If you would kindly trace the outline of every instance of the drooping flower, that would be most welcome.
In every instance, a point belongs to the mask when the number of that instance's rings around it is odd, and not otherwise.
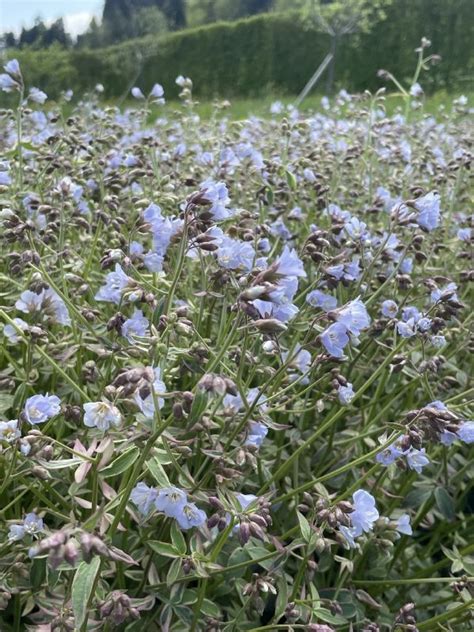
[[[276,271],[278,275],[289,277],[306,277],[306,274],[303,263],[297,254],[295,250],[285,246],[282,253],[276,262]]]
[[[396,525],[396,530],[400,533],[406,535],[412,535],[413,531],[410,522],[410,516],[405,513],[400,516],[397,520]]]
[[[419,226],[429,232],[430,232],[438,227],[440,220],[440,195],[436,192],[431,192],[415,200],[414,205],[418,212],[417,220],[416,220]]]
[[[132,87],[131,92],[132,96],[137,99],[145,99],[145,96],[140,88],[135,86],[136,87]]]
[[[47,395],[35,395],[27,399],[25,405],[23,413],[26,419],[29,423],[34,425],[44,423],[49,419],[59,414],[60,410],[60,400],[57,396],[45,394]]]
[[[148,515],[155,504],[158,496],[158,490],[155,488],[151,488],[143,482],[139,482],[133,489],[130,495],[130,498],[137,507],[140,512],[144,515]]]
[[[148,334],[149,322],[147,318],[143,316],[142,310],[135,309],[135,310],[131,318],[127,319],[123,324],[121,328],[121,332],[124,337],[126,337],[129,342],[133,342],[134,336],[142,337],[146,337]]]
[[[125,273],[120,265],[117,262],[114,272],[109,272],[106,276],[104,284],[95,295],[95,299],[98,301],[112,302],[116,304],[120,303],[122,298],[122,294],[129,284],[131,280]]]
[[[36,103],[40,104],[44,104],[48,97],[47,97],[46,93],[35,87],[33,87],[29,89],[28,99]]]
[[[467,421],[462,423],[457,432],[457,436],[464,442],[470,444],[474,442],[474,421]]]
[[[250,421],[248,428],[248,433],[246,439],[244,443],[245,446],[253,446],[259,448],[262,444],[265,438],[268,433],[268,428],[264,424],[254,421]]]
[[[104,432],[108,430],[112,426],[117,427],[121,425],[122,419],[121,413],[117,407],[108,401],[101,401],[97,402],[92,402],[83,404],[84,414],[84,424],[88,427],[95,427]]]
[[[29,325],[23,319],[19,318],[12,319],[16,326],[10,324],[6,324],[3,329],[3,332],[9,343],[13,344],[19,342],[20,338],[21,340],[18,330],[19,329],[24,332],[29,330]]]
[[[323,311],[328,312],[336,309],[337,305],[337,301],[336,297],[326,294],[319,290],[314,290],[307,294],[306,302],[313,307],[322,309]]]
[[[364,532],[372,531],[374,522],[379,518],[379,513],[375,505],[375,498],[368,492],[364,490],[358,490],[353,495],[353,502],[354,510],[350,515],[351,520],[354,531],[354,536],[357,537]]]
[[[342,405],[349,405],[352,400],[355,396],[353,389],[353,385],[349,382],[345,385],[340,385],[338,389],[338,396],[339,400]]]
[[[154,373],[154,380],[152,386],[152,391],[144,398],[140,392],[136,392],[134,398],[141,411],[147,419],[153,419],[156,411],[155,406],[155,397],[157,401],[160,410],[164,405],[164,399],[158,396],[166,392],[166,386],[161,378],[161,369],[158,367],[153,369]]]
[[[336,322],[331,325],[321,333],[320,338],[321,342],[329,354],[334,357],[339,358],[343,357],[345,348],[349,342],[348,330],[346,326],[340,322]]]
[[[344,325],[349,332],[355,336],[359,336],[362,330],[366,329],[370,324],[370,317],[365,306],[361,300],[357,298],[338,310],[337,313],[337,322]]]

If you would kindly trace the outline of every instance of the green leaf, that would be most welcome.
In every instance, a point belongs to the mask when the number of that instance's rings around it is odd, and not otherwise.
[[[286,171],[286,178],[288,185],[292,190],[296,190],[297,183],[295,175],[291,172],[287,170]]]
[[[204,392],[202,390],[198,389],[193,401],[189,415],[188,422],[189,424],[195,423],[200,420],[202,415],[207,408],[208,400],[208,395]]]
[[[449,521],[453,521],[455,518],[455,512],[454,505],[453,501],[451,497],[444,487],[437,487],[434,492],[435,501],[438,508],[442,515]]]
[[[146,466],[150,473],[153,477],[160,487],[168,487],[171,485],[169,480],[166,474],[164,469],[158,459],[153,458],[146,462]]]
[[[150,548],[154,551],[160,555],[167,557],[175,558],[179,556],[178,550],[171,544],[157,541],[148,541],[147,543]]]
[[[173,545],[177,550],[181,556],[186,555],[187,547],[185,539],[181,531],[177,525],[176,521],[173,521],[170,531],[172,541]]]
[[[99,471],[99,474],[105,478],[118,475],[128,470],[138,458],[140,452],[138,448],[134,446],[124,452],[110,464]]]
[[[338,625],[342,625],[348,622],[344,617],[338,615],[334,615],[328,610],[324,608],[317,608],[313,610],[314,616],[323,621],[331,624]]]
[[[168,587],[172,586],[176,581],[181,571],[181,558],[178,557],[172,562],[167,575],[166,579],[166,583]]]
[[[305,517],[304,515],[297,511],[297,515],[300,527],[301,533],[303,538],[307,543],[310,540],[312,531],[308,521]]]
[[[14,399],[14,396],[6,393],[0,393],[0,413],[4,413],[12,407]]]
[[[89,610],[89,603],[93,593],[97,575],[99,571],[101,562],[101,558],[96,555],[89,564],[83,561],[79,565],[74,576],[71,595],[75,624],[75,629],[79,631],[83,629],[84,624],[86,623]]]

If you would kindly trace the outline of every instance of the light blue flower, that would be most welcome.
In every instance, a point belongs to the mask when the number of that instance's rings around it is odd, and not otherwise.
[[[123,324],[121,330],[121,334],[126,337],[128,341],[132,343],[134,336],[142,337],[146,337],[148,335],[149,323],[148,319],[143,316],[143,311],[136,309],[135,310],[131,318],[127,319]]]
[[[348,330],[345,325],[339,322],[336,322],[328,327],[328,328],[321,333],[320,338],[321,342],[329,354],[334,357],[339,358],[343,357],[345,347],[349,342]]]
[[[430,463],[429,459],[424,452],[426,452],[425,448],[418,450],[413,448],[409,448],[411,449],[405,454],[407,462],[409,468],[417,472],[417,473],[421,473],[423,468]]]
[[[414,319],[410,319],[406,322],[400,321],[397,322],[397,330],[399,335],[403,338],[408,338],[412,337],[416,335],[416,324]]]
[[[276,262],[276,273],[282,276],[293,277],[307,277],[306,273],[304,269],[303,263],[297,254],[296,250],[291,249],[287,246],[285,246],[282,253]]]
[[[161,369],[158,367],[153,369],[154,373],[153,390],[147,397],[143,398],[138,391],[135,393],[134,398],[141,411],[147,419],[153,419],[156,411],[155,408],[155,397],[157,401],[160,410],[164,405],[164,399],[158,396],[166,392],[166,386],[161,378]]]
[[[410,516],[404,512],[397,520],[396,525],[396,530],[400,533],[406,535],[412,535],[413,531],[410,522]]]
[[[95,299],[98,301],[112,302],[116,304],[121,303],[122,295],[131,280],[125,273],[119,263],[116,263],[114,272],[109,272],[106,276],[104,284],[95,295]]]
[[[460,427],[457,432],[458,437],[465,443],[470,444],[474,442],[474,421],[465,421]]]
[[[244,443],[245,446],[253,446],[259,448],[262,444],[264,440],[268,433],[268,428],[264,424],[254,421],[250,421],[248,428],[248,433],[246,439]]]
[[[13,321],[16,326],[10,324],[6,324],[3,329],[3,332],[9,343],[13,344],[19,342],[21,338],[19,332],[18,334],[18,329],[24,332],[29,329],[29,325],[23,319],[19,318],[14,318]]]
[[[376,461],[381,464],[386,466],[390,465],[396,461],[400,457],[406,453],[400,449],[396,443],[394,443],[376,455]]]
[[[25,535],[35,535],[43,530],[44,526],[43,520],[33,512],[26,514],[26,515],[22,523],[11,525],[8,537],[10,542],[22,540]]]
[[[368,492],[364,490],[359,490],[353,493],[353,504],[354,510],[350,515],[352,526],[354,530],[352,534],[356,537],[360,536],[363,532],[368,532],[372,530],[375,522],[379,517],[379,513],[375,505],[375,498]]]
[[[143,482],[139,482],[133,489],[130,495],[130,499],[137,507],[140,512],[144,515],[148,515],[155,504],[158,496],[158,490],[155,488],[151,488]]]
[[[366,308],[362,301],[358,298],[357,298],[338,310],[337,317],[337,322],[344,325],[349,332],[355,336],[360,336],[361,331],[369,327],[371,321]]]
[[[11,420],[4,422],[0,422],[0,441],[5,441],[8,443],[12,443],[22,435],[18,427],[18,420]]]
[[[119,427],[122,422],[122,417],[118,407],[107,401],[101,401],[97,402],[84,403],[83,408],[85,413],[83,418],[84,424],[88,427],[95,427],[104,432],[108,430],[112,426]]]
[[[28,99],[36,103],[40,104],[44,104],[47,99],[48,98],[46,93],[35,87],[33,87],[29,89]]]
[[[339,400],[342,405],[349,405],[352,400],[355,396],[353,389],[353,386],[350,382],[343,386],[341,384],[338,389],[338,396]]]
[[[49,419],[59,414],[60,410],[60,400],[57,396],[45,394],[47,395],[35,395],[27,399],[25,405],[23,413],[26,419],[29,423],[34,425],[44,423]]]
[[[168,517],[177,518],[182,515],[182,512],[187,503],[187,496],[184,491],[176,487],[170,487],[166,488],[162,488],[158,489],[155,505],[158,511],[160,511]]]
[[[323,311],[328,312],[336,309],[337,305],[337,299],[333,296],[326,294],[319,290],[314,290],[307,294],[306,302],[313,307],[322,309]]]
[[[415,200],[414,205],[418,211],[417,222],[419,226],[429,232],[430,232],[438,227],[440,219],[440,197],[438,193],[434,192],[431,192]]]
[[[187,503],[182,509],[175,517],[181,529],[187,530],[193,527],[199,527],[203,525],[206,521],[207,517],[205,512],[197,507],[194,503]]]
[[[394,318],[397,316],[398,310],[398,306],[395,301],[391,300],[384,300],[381,306],[381,312],[385,317],[390,318]]]

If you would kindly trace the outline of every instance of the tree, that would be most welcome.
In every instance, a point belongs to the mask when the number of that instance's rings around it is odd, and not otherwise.
[[[384,8],[393,0],[307,0],[306,9],[306,18],[330,36],[331,43],[330,47],[331,59],[329,66],[327,78],[327,92],[332,92],[334,80],[336,58],[340,40],[350,34],[368,31],[374,22],[383,18]]]
[[[106,0],[103,12],[103,24],[113,33],[117,33],[118,39],[124,39],[123,34],[129,30],[127,24],[134,20],[138,11],[146,9],[156,9],[160,11],[166,19],[168,27],[172,30],[176,30],[182,28],[186,25],[186,17],[184,0]]]

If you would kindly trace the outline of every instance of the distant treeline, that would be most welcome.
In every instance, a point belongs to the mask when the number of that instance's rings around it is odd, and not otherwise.
[[[201,98],[262,95],[270,90],[279,93],[295,94],[302,88],[329,50],[330,43],[328,34],[318,32],[296,13],[262,15],[230,23],[220,23],[158,37],[151,36],[96,50],[79,49],[68,51],[53,48],[46,51],[15,51],[23,69],[27,82],[44,90],[52,97],[57,97],[61,90],[71,89],[79,95],[100,83],[104,84],[106,97],[116,97],[125,93],[133,83],[146,91],[157,81],[163,85],[168,98],[176,97],[178,89],[173,80],[180,74],[192,77],[196,95]],[[432,41],[430,52],[441,54],[442,62],[432,69],[423,83],[426,90],[443,88],[465,90],[473,89],[474,63],[474,0],[397,0],[387,9],[385,18],[375,23],[369,32],[351,35],[341,41],[336,62],[336,80],[338,85],[352,91],[373,90],[383,85],[376,72],[383,67],[404,81],[413,73],[416,49],[423,35]]]

